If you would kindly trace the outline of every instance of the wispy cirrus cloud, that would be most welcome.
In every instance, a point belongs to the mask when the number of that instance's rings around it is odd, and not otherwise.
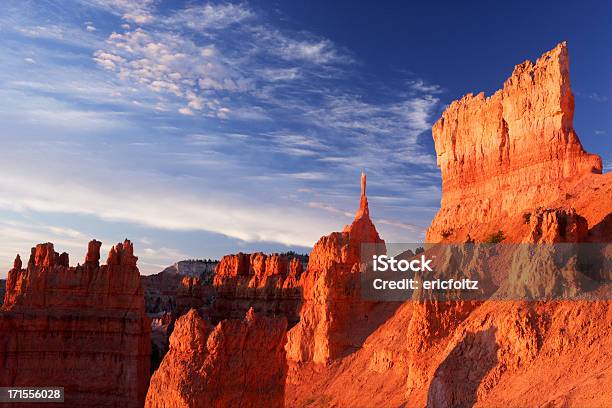
[[[218,30],[255,18],[255,13],[242,4],[234,4],[230,3],[222,4],[209,4],[193,5],[177,11],[163,19],[163,23],[171,27],[180,26],[202,33],[211,30]]]
[[[424,142],[440,101],[441,87],[414,76],[396,78],[392,84],[381,78],[364,80],[359,56],[317,33],[277,26],[266,14],[246,3],[190,4],[185,8],[163,7],[156,1],[80,0],[78,13],[57,7],[52,24],[42,18],[23,20],[22,14],[12,16],[11,40],[0,46],[10,61],[0,69],[0,80],[4,85],[0,114],[7,125],[4,141],[20,141],[0,152],[3,175],[0,187],[3,208],[18,213],[75,214],[125,226],[126,234],[140,226],[166,231],[206,231],[244,242],[267,242],[303,246],[312,245],[319,236],[341,227],[356,208],[359,170],[368,170],[372,210],[385,237],[418,236],[422,232],[410,222],[411,216],[423,221],[432,215],[440,193],[433,149]],[[47,171],[39,175],[31,165],[16,166],[13,154],[28,156]],[[172,242],[158,242],[149,249],[175,248]],[[384,198],[404,194],[412,198],[399,202]],[[155,255],[151,254],[147,262],[156,264]]]
[[[156,0],[80,0],[81,3],[92,7],[96,7],[113,14],[121,16],[124,20],[140,24],[151,23],[155,18],[153,12],[154,7],[157,2]]]

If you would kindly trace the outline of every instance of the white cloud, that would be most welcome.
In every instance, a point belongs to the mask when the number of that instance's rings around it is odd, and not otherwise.
[[[194,112],[190,109],[187,107],[182,107],[178,110],[180,114],[190,116],[194,115]]]
[[[83,260],[87,250],[87,242],[91,239],[79,231],[58,226],[41,223],[29,220],[27,221],[20,221],[0,220],[0,276],[6,276],[6,272],[10,269],[17,254],[20,254],[23,264],[27,263],[30,253],[30,248],[39,243],[50,242],[54,243],[56,252],[68,252],[73,265]],[[103,250],[108,250],[110,246],[106,246]]]
[[[408,86],[413,90],[423,93],[432,94],[438,94],[443,92],[443,89],[439,85],[435,84],[429,84],[420,79],[416,79],[418,80],[413,80],[408,82]]]
[[[274,82],[279,81],[285,81],[297,79],[302,77],[301,73],[299,68],[294,67],[292,68],[265,68],[258,71],[258,74],[263,78],[268,81]]]
[[[16,211],[29,210],[50,213],[60,213],[93,215],[101,219],[128,222],[156,228],[180,231],[193,231],[198,230],[214,232],[245,241],[268,241],[291,245],[311,246],[322,234],[339,227],[330,219],[322,219],[314,213],[307,214],[304,208],[295,208],[272,202],[245,201],[228,193],[218,192],[213,195],[199,195],[194,187],[182,189],[176,180],[158,175],[130,174],[119,174],[113,169],[112,183],[100,178],[105,176],[89,169],[86,178],[79,177],[75,174],[71,179],[62,181],[61,189],[57,187],[53,169],[48,168],[44,174],[24,168],[18,173],[9,173],[7,167],[10,162],[4,161],[0,165],[0,169],[5,176],[0,181],[0,197],[11,197],[10,199],[0,198],[0,208]],[[82,165],[73,161],[70,166],[76,174],[86,174],[78,169]]]
[[[110,13],[120,15],[125,20],[138,24],[144,24],[154,22],[154,7],[157,0],[81,0],[81,2],[87,5],[100,8]]]
[[[180,250],[174,248],[160,247],[145,247],[142,251],[146,257],[148,261],[166,261],[167,264],[177,262],[175,261],[186,259],[191,257]]]
[[[353,62],[353,60],[348,54],[340,52],[330,40],[326,39],[317,38],[311,35],[294,33],[288,34],[268,26],[261,25],[253,28],[252,30],[255,40],[267,51],[285,60],[306,62],[323,65],[328,64],[343,64]]]
[[[0,108],[0,119],[6,123],[17,120],[20,128],[27,127],[33,127],[50,131],[85,131],[121,128],[126,125],[125,119],[120,113],[99,111],[94,109],[90,110],[79,109],[67,103],[62,102],[52,97],[34,95],[18,90],[0,90],[0,98],[11,103]],[[0,139],[11,137],[5,133]]]
[[[114,170],[113,174],[99,175],[96,166],[80,164],[43,176],[28,173],[20,166],[6,167],[0,185],[0,197],[19,197],[1,204],[19,211],[29,210],[91,215],[98,218],[173,230],[207,230],[250,241],[266,240],[311,246],[319,236],[341,227],[332,211],[322,211],[329,203],[350,209],[354,198],[338,197],[356,186],[346,180],[363,167],[385,188],[393,188],[401,194],[419,183],[431,182],[422,171],[411,175],[405,166],[414,165],[435,169],[435,156],[422,147],[418,140],[430,128],[441,88],[420,80],[398,81],[402,86],[390,93],[369,94],[378,84],[362,85],[351,56],[329,40],[309,33],[281,30],[244,6],[193,6],[206,17],[192,19],[185,10],[165,17],[149,0],[142,9],[130,8],[136,2],[96,0],[97,5],[131,21],[102,41],[88,54],[97,65],[91,70],[82,60],[71,59],[55,55],[30,52],[12,60],[22,64],[25,57],[33,54],[39,62],[33,77],[6,83],[22,92],[17,99],[3,91],[4,106],[0,115],[22,123],[37,125],[46,136],[58,128],[84,134],[78,141],[103,140],[105,145],[124,140],[101,166]],[[200,127],[187,132],[218,131],[215,140],[205,138],[187,140],[171,121],[182,115],[181,122]],[[36,29],[29,34],[68,39],[66,27]],[[114,155],[129,156],[133,151],[125,146],[142,146],[132,157],[141,166],[156,163],[147,169],[134,169]],[[391,215],[385,213],[381,228],[412,233]],[[98,140],[100,130],[124,126],[126,118],[134,121],[129,131],[113,130],[113,136]],[[103,148],[100,144],[74,149],[89,157]],[[141,27],[129,14],[129,10],[149,15]],[[415,189],[415,196],[430,197],[439,195],[439,190]],[[79,19],[76,27],[82,36],[101,38],[99,32],[86,33]],[[151,177],[163,168],[182,177]],[[49,188],[61,179],[64,197]],[[206,175],[205,181],[181,184],[186,179]],[[90,180],[79,179],[81,173],[94,172]],[[144,122],[137,115],[150,109]],[[307,197],[293,200],[298,191]],[[230,137],[231,132],[244,133],[241,137]],[[202,185],[220,180],[219,185]],[[191,154],[179,155],[186,148]],[[175,18],[174,27],[167,22]]]
[[[165,23],[171,26],[183,26],[193,30],[201,31],[215,29],[222,29],[234,24],[240,23],[254,17],[254,13],[243,5],[227,3],[228,4],[213,4],[209,3],[204,5],[190,6],[175,13],[165,20]]]
[[[187,106],[178,110],[183,114],[192,114],[196,111],[204,111],[206,115],[225,116],[228,112],[223,109],[215,99],[203,94],[208,91],[225,92],[245,92],[249,87],[248,81],[212,52],[210,47],[200,47],[191,40],[178,34],[169,32],[148,31],[139,27],[133,31],[111,34],[107,41],[107,49],[95,51],[94,60],[104,69],[115,72],[122,79],[146,86],[152,91],[163,94],[169,93],[181,99]]]

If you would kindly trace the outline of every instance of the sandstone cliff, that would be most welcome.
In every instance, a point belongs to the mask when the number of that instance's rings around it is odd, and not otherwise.
[[[612,302],[584,298],[571,301],[534,301],[514,300],[405,302],[370,334],[359,349],[327,366],[310,364],[292,365],[288,383],[287,406],[377,407],[382,406],[472,407],[477,406],[601,407],[612,405],[612,394],[605,392],[612,384]],[[492,262],[507,273],[498,290],[547,291],[556,283],[569,295],[580,285],[580,257],[563,258],[549,243],[610,242],[612,203],[612,180],[609,173],[602,175],[599,157],[585,153],[572,126],[573,100],[569,86],[567,49],[563,43],[534,63],[519,64],[503,89],[489,98],[469,96],[451,104],[433,130],[443,182],[442,207],[428,230],[428,241],[481,242],[500,229],[505,242],[537,243],[540,250],[528,252],[525,245],[501,246],[497,255],[481,258],[478,252],[459,253],[459,267],[489,279],[497,276],[485,276],[484,262]],[[583,259],[605,266],[598,276],[587,276],[603,283],[602,290],[590,298],[610,294],[610,245],[597,245]],[[295,328],[288,335],[291,346]],[[326,322],[325,317],[313,321]]]
[[[159,368],[152,376],[145,407],[246,407],[284,407],[285,381],[287,366],[284,348],[286,340],[286,319],[270,318],[257,316],[251,308],[243,320],[223,320],[214,328],[193,309],[177,320],[175,328],[170,339],[170,349]]]
[[[287,350],[289,359],[298,362],[327,363],[358,348],[368,334],[374,320],[369,317],[376,305],[362,300],[360,290],[360,268],[362,244],[368,244],[384,248],[384,244],[370,218],[366,190],[366,178],[362,173],[360,205],[355,218],[351,225],[346,226],[342,232],[335,232],[320,239],[315,245],[309,259],[308,268],[300,280],[303,292],[303,304],[300,311],[300,322],[289,332]]]
[[[240,318],[252,307],[259,314],[271,316],[285,316],[290,326],[294,325],[299,319],[298,313],[301,302],[301,291],[298,282],[303,270],[302,264],[298,258],[277,254],[267,255],[259,252],[251,254],[239,253],[235,255],[227,255],[223,257],[217,266],[213,281],[216,297],[209,313],[214,323],[229,318]]]
[[[8,275],[5,298],[0,314],[0,386],[64,386],[66,404],[73,406],[138,407],[143,404],[149,377],[150,323],[144,312],[143,292],[132,244],[127,240],[111,248],[106,265],[99,265],[101,243],[95,240],[90,243],[84,265],[69,267],[68,254],[55,252],[53,244],[40,244],[33,248],[25,270],[19,255]]]
[[[469,94],[450,104],[432,129],[437,155],[437,162],[442,174],[442,198],[441,207],[427,232],[427,242],[447,241],[460,242],[469,239],[484,240],[486,236],[504,229],[507,237],[517,240],[525,234],[520,222],[514,228],[511,223],[520,219],[521,215],[553,202],[556,206],[568,209],[573,206],[576,197],[595,192],[603,185],[609,185],[610,177],[593,177],[602,171],[601,157],[585,152],[573,127],[574,99],[570,86],[567,43],[561,43],[540,57],[535,64],[529,61],[517,65],[502,89],[489,96]],[[587,218],[591,228],[603,220],[602,216],[588,211]],[[598,191],[597,195],[605,199],[605,193]]]

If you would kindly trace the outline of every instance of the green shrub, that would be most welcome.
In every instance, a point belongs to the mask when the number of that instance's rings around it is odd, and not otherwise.
[[[504,233],[501,229],[499,231],[490,235],[485,241],[485,243],[490,244],[494,244],[502,242],[505,238],[506,238]]]

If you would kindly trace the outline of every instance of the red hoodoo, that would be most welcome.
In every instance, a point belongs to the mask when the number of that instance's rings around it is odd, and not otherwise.
[[[84,266],[69,267],[67,254],[57,254],[52,243],[40,244],[33,248],[27,269],[22,269],[21,258],[17,256],[13,268],[8,275],[5,298],[0,314],[0,386],[26,387],[61,386],[65,388],[65,403],[72,406],[101,406],[141,407],[144,402],[149,376],[150,340],[150,322],[144,312],[144,298],[132,245],[128,240],[115,246],[110,252],[108,264],[99,266],[100,241],[90,242]]]
[[[301,281],[304,299],[300,314],[300,322],[288,332],[287,357],[297,362],[326,363],[359,346],[363,338],[354,327],[368,325],[368,314],[373,306],[371,302],[365,302],[361,300],[359,288],[360,254],[363,244],[385,245],[370,218],[366,190],[366,176],[362,172],[361,179],[360,205],[353,223],[345,227],[342,232],[335,232],[318,240],[310,256],[307,270],[302,276]]]

